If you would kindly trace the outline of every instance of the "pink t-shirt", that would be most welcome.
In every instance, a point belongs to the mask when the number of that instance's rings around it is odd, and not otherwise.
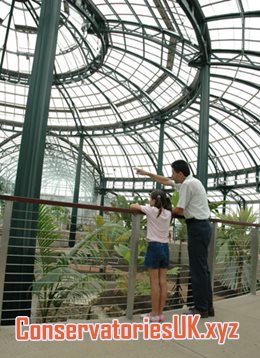
[[[159,209],[153,206],[148,205],[146,206],[141,206],[141,211],[146,214],[147,218],[147,239],[150,241],[154,241],[162,243],[168,243],[169,241],[169,231],[171,220],[171,211],[165,209],[161,209],[163,210],[158,218],[157,217],[159,210]]]

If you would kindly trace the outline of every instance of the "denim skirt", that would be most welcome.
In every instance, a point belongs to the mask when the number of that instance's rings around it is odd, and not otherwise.
[[[169,267],[169,247],[168,243],[162,243],[150,241],[148,244],[147,251],[145,257],[144,266],[147,268],[151,268],[158,269],[162,268],[165,269]]]

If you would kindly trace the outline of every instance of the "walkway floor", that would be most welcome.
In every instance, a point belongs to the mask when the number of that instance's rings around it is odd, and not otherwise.
[[[7,358],[11,357],[20,358],[30,358],[34,357],[41,358],[51,357],[58,358],[84,358],[88,357],[113,358],[121,357],[132,358],[148,358],[159,357],[189,358],[206,357],[215,358],[244,357],[248,358],[259,357],[260,347],[260,291],[256,296],[250,295],[216,302],[215,306],[216,314],[215,318],[199,320],[198,328],[200,332],[205,332],[205,322],[233,322],[238,321],[240,324],[238,331],[240,338],[239,340],[227,340],[224,345],[219,345],[216,340],[203,340],[199,341],[193,340],[174,340],[146,341],[141,338],[137,341],[92,341],[86,337],[83,341],[65,342],[18,342],[15,340],[14,327],[0,327],[0,358]],[[184,311],[178,311],[174,312],[167,312],[166,317],[167,322],[172,322],[172,314],[180,314]],[[139,318],[135,317],[134,322],[142,322]]]

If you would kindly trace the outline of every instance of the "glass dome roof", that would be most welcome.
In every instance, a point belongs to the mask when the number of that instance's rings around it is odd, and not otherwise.
[[[182,158],[190,162],[193,173],[196,174],[198,150],[200,112],[201,64],[206,61],[210,65],[209,136],[208,186],[210,196],[221,199],[224,187],[229,189],[230,197],[256,203],[260,202],[259,185],[260,151],[259,146],[260,122],[259,117],[260,97],[258,81],[260,60],[260,3],[254,0],[137,0],[133,2],[125,0],[69,0],[62,3],[50,104],[42,186],[42,193],[72,196],[79,137],[84,135],[84,160],[81,188],[87,198],[92,188],[100,189],[101,177],[106,180],[107,190],[127,195],[152,189],[152,183],[135,175],[133,168],[138,166],[153,172],[157,170],[161,123],[164,123],[164,148],[163,163],[164,175],[170,175],[170,163],[175,159]],[[31,0],[20,1],[2,0],[0,19],[0,178],[12,184],[15,180],[18,158],[38,28],[41,5],[41,1]]]

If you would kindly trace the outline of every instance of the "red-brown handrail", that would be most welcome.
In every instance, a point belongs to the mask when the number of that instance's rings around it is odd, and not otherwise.
[[[116,212],[136,214],[141,212],[139,210],[127,208],[118,208],[107,206],[103,206],[87,204],[59,201],[42,199],[38,199],[22,197],[17,196],[5,195],[0,194],[0,200],[28,203],[37,204],[41,204],[57,206],[73,207],[78,208],[93,210],[97,210],[107,212]],[[217,222],[225,224],[244,226],[251,227],[260,227],[260,223],[254,223],[235,221],[218,219],[216,218],[210,218],[210,222]],[[175,218],[184,218],[176,215]]]
[[[8,201],[19,202],[35,204],[42,204],[56,206],[61,206],[79,208],[92,210],[109,211],[115,212],[130,213],[139,213],[139,211],[135,209],[120,208],[116,208],[112,207],[95,205],[78,203],[74,203],[70,202],[60,201],[41,199],[28,198],[24,197],[14,196],[4,195],[0,195],[0,200],[6,200]]]

